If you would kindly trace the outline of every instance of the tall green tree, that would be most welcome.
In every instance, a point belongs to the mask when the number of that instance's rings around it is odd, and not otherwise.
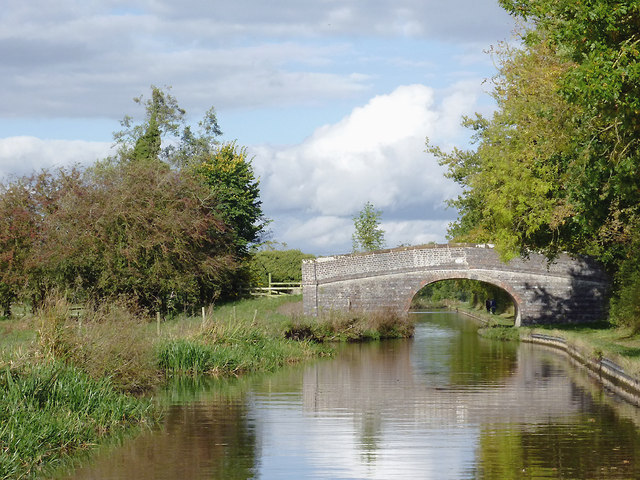
[[[640,3],[626,0],[591,0],[580,2],[565,0],[502,0],[502,5],[511,13],[521,17],[535,26],[524,35],[525,44],[534,46],[546,40],[557,57],[570,65],[558,80],[558,95],[568,103],[580,110],[576,123],[578,132],[574,134],[574,154],[567,168],[571,182],[567,182],[567,196],[574,210],[575,223],[583,236],[591,238],[585,250],[614,265],[623,257],[638,225],[640,206],[638,199],[640,178]]]
[[[219,126],[214,107],[209,108],[197,125],[195,131],[187,122],[187,112],[179,104],[176,98],[169,93],[170,88],[162,89],[156,86],[151,86],[151,94],[148,99],[141,95],[132,100],[144,109],[143,121],[135,122],[132,116],[126,115],[121,122],[122,129],[114,133],[114,139],[118,147],[118,161],[159,160],[170,166],[181,168],[197,162],[200,157],[210,154],[218,144],[218,139],[222,132]]]
[[[580,134],[577,128],[578,108],[571,105],[558,94],[558,79],[570,66],[555,54],[545,42],[533,46],[513,50],[505,46],[495,54],[501,59],[501,69],[495,81],[494,97],[499,107],[492,118],[465,118],[463,124],[473,130],[474,150],[454,150],[448,154],[433,146],[428,147],[448,169],[448,176],[463,186],[463,193],[450,203],[459,210],[459,219],[450,229],[450,236],[460,241],[489,241],[495,243],[505,258],[523,254],[532,249],[545,251],[551,256],[578,243],[574,221],[575,210],[567,195],[567,185],[571,180],[567,166],[573,162],[575,137]]]
[[[474,129],[475,149],[444,153],[433,145],[429,147],[449,169],[449,175],[463,186],[463,194],[451,203],[460,210],[460,218],[449,234],[458,239],[494,241],[505,258],[535,250],[544,252],[551,257],[561,250],[594,256],[605,264],[615,278],[614,310],[627,302],[626,312],[640,311],[640,300],[629,304],[640,284],[640,272],[635,264],[638,245],[636,233],[640,227],[640,34],[640,3],[620,0],[500,0],[501,4],[511,13],[526,20],[528,27],[522,34],[522,48],[499,51],[500,68],[495,80],[494,96],[499,107],[491,118],[466,119],[466,124]],[[640,325],[640,313],[628,321]]]
[[[353,217],[355,231],[352,236],[353,252],[365,252],[377,250],[384,247],[384,231],[380,226],[380,219],[383,211],[376,210],[371,202],[367,202],[359,213]]]
[[[210,189],[217,201],[217,208],[223,220],[231,230],[234,236],[238,255],[245,257],[249,251],[249,246],[259,241],[260,237],[268,223],[263,216],[260,197],[259,181],[254,174],[251,160],[248,156],[246,148],[239,147],[235,142],[229,142],[216,147],[212,150],[194,158],[193,165],[196,173]]]

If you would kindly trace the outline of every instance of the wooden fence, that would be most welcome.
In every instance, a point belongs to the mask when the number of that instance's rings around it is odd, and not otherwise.
[[[297,282],[271,282],[271,274],[268,275],[268,286],[262,287],[256,287],[251,290],[251,295],[258,296],[286,295],[297,294],[301,294],[302,290],[301,283]]]

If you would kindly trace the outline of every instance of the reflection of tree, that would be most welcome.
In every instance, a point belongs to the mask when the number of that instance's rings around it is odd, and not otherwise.
[[[517,344],[513,342],[497,342],[484,339],[477,335],[477,326],[465,319],[452,315],[434,316],[431,321],[451,330],[453,322],[456,322],[456,335],[452,337],[446,346],[448,355],[447,367],[449,371],[449,382],[454,385],[495,384],[512,375],[517,367]]]
[[[512,342],[504,342],[486,341],[476,335],[463,335],[455,342],[451,344],[450,380],[453,385],[495,384],[512,375],[517,367],[516,351],[517,345]]]
[[[374,464],[379,448],[379,442],[382,430],[382,420],[380,415],[372,412],[366,412],[363,416],[359,434],[360,436],[360,442],[359,444],[362,450],[361,457],[366,464]]]
[[[234,398],[223,397],[206,404],[196,404],[173,409],[168,412],[166,423],[166,433],[170,440],[180,444],[180,449],[174,453],[175,461],[183,465],[173,478],[197,478],[208,472],[205,478],[242,479],[252,478],[256,459],[256,436],[255,429],[251,428],[247,413],[247,407],[244,401]]]
[[[524,429],[519,425],[496,424],[484,426],[481,432],[477,455],[476,479],[519,478],[527,479],[532,478],[640,478],[640,463],[637,458],[640,451],[640,435],[632,422],[619,419],[613,410],[606,406],[595,406],[593,411],[584,413],[576,420],[572,418],[570,422],[541,424]]]

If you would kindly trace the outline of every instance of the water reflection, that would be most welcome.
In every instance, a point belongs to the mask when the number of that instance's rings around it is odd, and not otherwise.
[[[67,478],[91,479],[245,479],[254,477],[258,449],[255,423],[250,414],[250,405],[247,401],[244,384],[227,384],[195,383],[185,380],[172,385],[168,393],[173,399],[173,403],[167,409],[162,431],[147,433],[122,447],[98,457],[92,465],[77,471]],[[191,400],[185,404],[181,399]]]
[[[621,403],[556,353],[537,346],[487,341],[477,336],[473,324],[452,314],[426,315],[413,340],[365,344],[345,347],[338,358],[264,377],[191,385],[177,384],[167,393],[171,403],[163,430],[138,439],[97,459],[94,463],[62,478],[141,479],[249,479],[351,478],[376,479],[411,478],[444,479],[571,478],[639,478],[638,409]]]

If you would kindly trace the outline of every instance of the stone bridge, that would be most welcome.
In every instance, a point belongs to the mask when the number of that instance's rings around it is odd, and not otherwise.
[[[324,311],[335,310],[376,311],[390,309],[401,313],[408,311],[413,297],[425,285],[447,279],[472,279],[495,285],[506,291],[513,300],[516,312],[515,326],[545,323],[571,323],[597,321],[606,318],[605,298],[609,283],[605,274],[594,262],[584,258],[576,258],[563,254],[550,264],[543,255],[531,254],[528,259],[518,258],[506,263],[501,261],[496,251],[489,245],[450,244],[446,245],[428,245],[318,258],[302,262],[302,279],[304,314],[315,316]]]

